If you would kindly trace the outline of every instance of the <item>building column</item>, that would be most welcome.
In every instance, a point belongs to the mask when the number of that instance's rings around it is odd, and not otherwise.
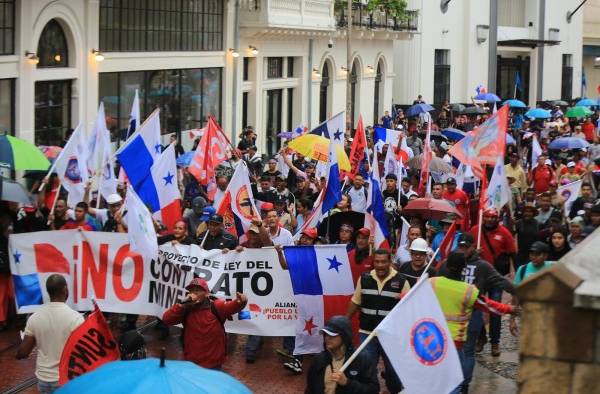
[[[497,36],[498,30],[498,0],[490,0],[490,10],[489,33],[488,39],[489,45],[488,75],[488,92],[496,92],[497,70],[497,50],[498,40]]]

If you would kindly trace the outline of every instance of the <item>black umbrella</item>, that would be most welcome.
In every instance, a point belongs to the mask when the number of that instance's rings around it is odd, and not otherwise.
[[[465,105],[457,103],[450,105],[450,110],[454,112],[459,112],[459,113],[465,110]]]
[[[325,218],[318,228],[318,234],[321,236],[327,236],[330,243],[336,243],[339,239],[340,227],[344,224],[350,224],[354,229],[356,231],[364,226],[365,220],[365,214],[363,213],[352,211],[348,211],[346,212],[341,212],[335,213],[329,217]]]
[[[485,114],[487,113],[486,110],[478,106],[472,106],[464,109],[461,113],[467,115],[476,115]]]
[[[553,100],[551,104],[554,106],[569,106],[569,103],[565,102],[567,101],[559,100],[555,100],[554,102]]]
[[[0,200],[14,202],[24,204],[30,204],[31,201],[24,187],[17,182],[0,177]]]

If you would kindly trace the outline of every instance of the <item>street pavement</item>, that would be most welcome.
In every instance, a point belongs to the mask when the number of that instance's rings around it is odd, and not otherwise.
[[[228,359],[223,369],[244,383],[255,393],[300,393],[304,390],[306,374],[295,375],[282,368],[282,357],[276,354],[276,350],[281,348],[281,338],[270,338],[265,341],[258,358],[254,364],[245,364],[244,348],[246,337],[241,335],[228,335]],[[485,393],[510,394],[518,392],[515,381],[518,367],[518,341],[507,332],[508,322],[503,323],[502,355],[497,359],[490,355],[489,343],[482,353],[477,356],[477,363],[470,393]],[[0,334],[0,393],[4,393],[11,388],[24,382],[33,382],[35,363],[35,353],[26,360],[16,360],[14,357],[19,339],[19,331],[13,328]],[[159,340],[157,331],[151,328],[145,329],[143,333],[147,343],[148,357],[159,357],[162,347],[166,350],[167,359],[179,359],[183,356],[179,337],[180,329],[172,327],[170,337],[166,340]],[[36,393],[35,384],[20,391],[12,392]],[[305,373],[311,363],[310,357],[305,357]],[[380,378],[381,388],[386,387]],[[121,334],[119,330],[115,329],[115,335]],[[388,393],[383,389],[381,393]]]

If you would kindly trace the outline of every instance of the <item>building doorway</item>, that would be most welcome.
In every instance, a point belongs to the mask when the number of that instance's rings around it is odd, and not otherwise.
[[[526,103],[529,101],[530,60],[529,56],[523,57],[519,56],[515,57],[506,57],[498,56],[497,61],[497,91],[495,92],[500,98],[505,99],[516,98]],[[517,87],[516,82],[517,72],[521,82],[521,90]]]
[[[281,146],[281,139],[276,136],[282,129],[282,102],[283,90],[281,89],[267,90],[267,131],[266,135],[267,155],[272,156],[278,152]]]

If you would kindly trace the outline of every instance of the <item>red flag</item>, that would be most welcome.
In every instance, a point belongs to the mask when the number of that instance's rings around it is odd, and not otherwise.
[[[72,332],[65,344],[59,363],[59,384],[63,385],[69,381],[108,362],[120,359],[120,353],[118,344],[109,328],[107,323],[102,313],[94,302],[95,309],[81,325]]]
[[[441,264],[447,257],[450,253],[452,249],[453,243],[456,233],[456,222],[455,220],[447,231],[439,247],[439,251],[440,257],[439,263],[435,266],[437,270]]]
[[[482,210],[486,205],[488,198],[488,191],[487,193],[488,184],[487,175],[485,171],[485,166],[483,169],[483,174],[480,178],[481,180],[481,184],[479,198],[479,210]]]
[[[495,165],[498,156],[503,156],[505,152],[506,138],[506,133],[508,125],[508,105],[505,105],[495,113],[479,127],[470,132],[460,141],[451,148],[448,153],[455,157],[464,164],[471,165],[475,175],[482,172],[482,164],[486,164]]]
[[[364,155],[367,145],[364,127],[363,124],[362,116],[359,116],[356,132],[352,144],[349,158],[351,167],[351,172],[346,174],[352,177],[357,174],[360,168],[360,164],[364,159],[365,155]]]
[[[211,179],[215,177],[215,168],[227,158],[227,149],[228,145],[223,133],[219,131],[219,127],[213,118],[209,116],[208,124],[196,149],[188,170],[198,181],[201,185],[208,186]]]
[[[431,122],[429,122],[427,134],[425,140],[423,152],[421,158],[421,164],[420,181],[418,189],[418,194],[424,197],[428,192],[427,187],[429,179],[429,166],[433,156],[430,143]]]

